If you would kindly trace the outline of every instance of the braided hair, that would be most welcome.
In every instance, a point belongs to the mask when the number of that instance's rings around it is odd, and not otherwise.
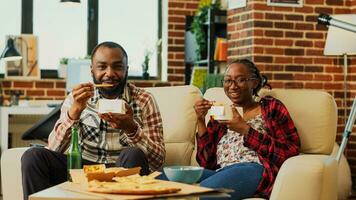
[[[255,64],[251,61],[247,59],[238,59],[233,61],[229,64],[229,66],[232,64],[241,64],[245,65],[253,76],[253,77],[258,79],[259,81],[257,87],[256,86],[253,90],[253,94],[254,96],[258,96],[258,93],[262,87],[267,87],[270,89],[272,89],[271,85],[268,82],[268,78],[264,75],[260,73],[260,71]]]

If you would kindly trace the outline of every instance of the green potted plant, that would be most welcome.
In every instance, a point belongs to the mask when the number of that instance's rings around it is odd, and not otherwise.
[[[206,57],[207,45],[207,41],[206,34],[204,30],[204,25],[207,21],[208,17],[208,13],[209,9],[213,9],[216,10],[220,9],[220,1],[218,0],[214,1],[210,0],[200,0],[198,9],[195,15],[191,26],[191,30],[195,36],[195,39],[198,45],[197,49],[196,50],[196,55],[197,60],[201,60],[202,58]]]
[[[144,54],[144,60],[142,64],[142,77],[144,80],[148,80],[149,78],[149,71],[148,73],[149,68],[149,64],[150,58],[152,54],[152,52],[148,50],[146,50]]]
[[[68,63],[68,58],[64,57],[60,59],[60,64],[67,65]]]
[[[61,57],[59,62],[60,64],[58,71],[58,77],[62,78],[66,78],[66,73],[68,62],[69,59],[65,57]]]

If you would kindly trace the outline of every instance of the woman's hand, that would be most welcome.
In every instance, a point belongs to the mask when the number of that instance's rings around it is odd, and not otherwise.
[[[213,103],[209,101],[202,98],[196,102],[194,106],[193,106],[196,113],[197,118],[198,122],[197,124],[198,132],[197,132],[199,137],[200,137],[207,133],[205,132],[207,131],[205,123],[205,117],[208,111],[211,107],[213,104]]]
[[[231,130],[239,133],[243,135],[247,135],[250,127],[245,121],[239,113],[235,107],[235,106],[232,105],[231,107],[233,115],[232,119],[229,121],[219,121],[220,124],[224,124],[228,127],[227,128]]]
[[[211,107],[213,104],[213,103],[205,99],[202,98],[196,102],[194,106],[194,109],[196,113],[198,121],[202,121],[205,122],[205,117],[208,111]]]

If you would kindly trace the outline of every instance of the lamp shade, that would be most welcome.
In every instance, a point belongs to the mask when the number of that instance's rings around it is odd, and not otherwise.
[[[16,49],[14,45],[14,40],[11,38],[9,38],[7,42],[7,44],[5,48],[0,57],[0,59],[2,59],[6,61],[11,61],[18,60],[22,59],[22,57],[18,51]]]
[[[330,55],[334,56],[339,55],[356,55],[356,34],[353,32],[348,31],[337,27],[331,26],[329,26],[324,51],[324,55]],[[356,24],[356,14],[342,14],[340,15],[333,15],[332,17],[339,20],[352,24]]]
[[[59,2],[64,3],[68,2],[75,3],[80,3],[80,0],[62,0]]]

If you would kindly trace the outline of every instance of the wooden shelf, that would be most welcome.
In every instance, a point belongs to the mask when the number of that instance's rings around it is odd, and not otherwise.
[[[194,64],[208,64],[209,61],[206,59],[203,60],[195,61]]]
[[[227,38],[227,10],[213,10],[209,9],[207,19],[204,25],[204,30],[206,37],[206,51],[207,55],[202,58],[205,58],[197,61],[189,60],[185,65],[186,67],[185,72],[186,84],[190,82],[191,74],[194,65],[201,66],[206,66],[210,74],[214,73],[219,71],[218,65],[222,63],[227,63],[224,61],[214,61],[214,55],[216,44],[216,38]],[[191,51],[197,44],[189,37],[185,39],[185,52],[193,52]],[[193,20],[193,16],[187,16],[186,21],[186,32],[189,32],[192,20]]]

